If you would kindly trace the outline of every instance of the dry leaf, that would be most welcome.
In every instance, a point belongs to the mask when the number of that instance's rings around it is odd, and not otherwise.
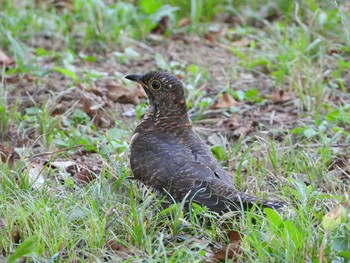
[[[78,170],[73,176],[73,178],[77,180],[77,182],[84,183],[89,183],[96,178],[96,176],[100,175],[102,171],[102,166],[103,162],[101,156],[97,154],[88,154],[79,157],[75,160],[78,166]]]
[[[0,144],[0,153],[1,161],[4,163],[8,163],[9,167],[12,168],[14,164],[15,158],[19,157],[18,156],[18,155],[15,151],[14,153],[14,148],[12,147],[7,146]]]
[[[84,183],[88,184],[89,183],[96,178],[88,169],[83,168],[72,177],[79,183]]]
[[[96,95],[102,97],[103,95],[103,91],[101,87],[99,86],[92,85],[94,86],[91,88],[91,92],[92,92]]]
[[[209,33],[206,33],[204,36],[204,38],[208,41],[212,43],[215,42],[215,38],[216,39],[214,35]]]
[[[252,125],[247,124],[249,125],[238,127],[238,128],[234,130],[233,134],[234,138],[236,138],[240,139],[245,137],[254,130],[252,126]]]
[[[227,137],[232,138],[232,137],[237,138],[241,138],[245,137],[254,130],[254,122],[251,120],[247,120],[243,123],[244,122],[239,122],[236,116],[234,115],[228,119],[224,120],[222,124],[228,131]]]
[[[38,188],[42,187],[45,181],[43,174],[44,167],[42,163],[34,162],[32,162],[25,168],[23,172],[28,174],[28,176],[29,184],[34,188]]]
[[[223,124],[227,129],[232,130],[236,129],[240,125],[236,116],[234,115],[229,118],[230,119],[225,119],[223,122]]]
[[[53,168],[57,168],[65,171],[70,170],[77,165],[76,164],[76,163],[72,161],[52,161],[54,162],[50,162],[50,166]]]
[[[232,42],[232,44],[233,46],[238,47],[249,47],[250,45],[251,40],[249,38],[245,38],[245,37],[239,40],[235,41]]]
[[[292,99],[291,96],[287,96],[285,92],[283,91],[285,90],[280,89],[276,89],[271,96],[271,99],[272,103],[276,104],[283,103]]]
[[[226,246],[225,246],[221,249],[219,251],[215,252],[215,259],[220,260],[233,259],[235,255],[236,255],[242,252],[241,247],[241,239],[242,241],[241,235],[237,231],[231,230],[228,233],[228,235],[230,240],[230,244]]]
[[[107,92],[107,97],[112,100],[112,101],[126,104],[130,103],[131,104],[138,104],[139,102],[138,94],[139,92],[137,87],[135,86],[130,87],[126,88],[119,84],[119,83],[112,81],[108,81],[106,85],[108,91]]]
[[[118,253],[130,254],[128,253],[130,252],[127,248],[120,244],[115,241],[116,240],[111,239],[109,240],[108,240],[106,245],[112,250],[114,251],[118,251]]]
[[[190,18],[186,17],[185,17],[181,19],[180,20],[178,24],[179,27],[183,27],[187,26],[191,24],[191,22]]]
[[[226,108],[234,107],[238,105],[238,103],[230,94],[225,92],[222,96],[218,98],[214,104],[213,104],[211,108],[213,109]]]
[[[103,105],[100,105],[96,103],[85,97],[82,101],[83,105],[83,109],[86,114],[90,117],[93,118],[93,122],[96,127],[108,128],[111,124],[111,122],[109,119],[105,118],[105,111],[102,109]]]
[[[8,66],[13,65],[15,64],[15,60],[14,59],[9,57],[0,49],[0,66],[4,66],[2,65]]]
[[[88,98],[86,96],[82,101],[83,105],[83,109],[86,114],[90,117],[95,117],[97,115],[99,111],[102,107],[103,106],[96,103],[95,103]]]

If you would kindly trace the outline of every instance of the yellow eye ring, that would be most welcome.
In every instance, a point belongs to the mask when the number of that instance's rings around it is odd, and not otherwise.
[[[150,85],[153,90],[159,90],[162,86],[160,81],[155,79],[156,80],[153,80],[151,81],[151,85]]]

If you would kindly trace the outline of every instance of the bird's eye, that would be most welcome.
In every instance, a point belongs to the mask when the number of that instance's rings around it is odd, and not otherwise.
[[[152,89],[157,90],[159,90],[161,88],[161,84],[160,81],[156,80],[153,80],[151,83],[151,85]]]

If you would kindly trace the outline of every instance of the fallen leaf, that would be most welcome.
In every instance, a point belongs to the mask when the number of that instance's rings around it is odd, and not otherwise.
[[[4,66],[2,65],[7,66],[13,65],[15,64],[15,60],[14,59],[9,57],[0,49],[0,66]]]
[[[223,248],[216,252],[215,253],[215,259],[220,260],[232,259],[236,256],[235,255],[242,253],[241,247],[242,239],[242,235],[237,232],[238,231],[231,230],[228,232],[228,236],[230,240],[230,242],[229,244],[222,247]]]
[[[28,175],[28,180],[30,185],[34,188],[38,188],[42,187],[45,181],[44,177],[43,176],[44,167],[42,163],[40,162],[32,162],[27,165],[27,166],[23,171],[23,173]]]
[[[20,236],[20,232],[18,227],[16,226],[14,226],[13,232],[12,236],[13,240],[14,243],[19,244],[20,242],[20,238],[21,240]]]
[[[102,105],[97,104],[99,103],[95,103],[95,102],[90,100],[89,98],[85,97],[82,101],[83,105],[83,109],[86,114],[90,117],[96,117],[94,116],[98,115],[99,110],[102,108]]]
[[[84,183],[88,184],[89,183],[96,178],[95,177],[88,169],[87,169],[83,168],[72,177],[79,183]]]
[[[72,161],[68,160],[70,161],[53,161],[49,163],[52,168],[56,168],[61,169],[66,171],[66,170],[70,169],[74,166],[76,166],[76,163]]]
[[[213,109],[226,108],[234,107],[238,105],[238,103],[230,94],[225,92],[222,96],[218,98],[212,106],[211,108]]]
[[[93,122],[96,127],[108,128],[111,124],[111,122],[109,119],[105,118],[105,112],[103,109],[103,105],[101,105],[93,101],[86,97],[82,100],[83,105],[83,109],[86,114],[90,117],[93,118]]]
[[[109,81],[106,83],[107,91],[107,97],[112,100],[112,101],[126,104],[130,103],[131,104],[138,104],[139,100],[138,96],[139,92],[138,88],[135,86],[130,87],[126,88],[124,87],[120,84],[114,81]]]
[[[110,249],[114,251],[118,251],[118,253],[130,254],[129,253],[130,251],[125,247],[119,243],[112,239],[108,240],[107,239],[107,244],[106,244]]]
[[[102,171],[102,169],[103,161],[100,155],[96,154],[85,154],[87,155],[80,156],[75,160],[78,167],[77,171],[73,176],[74,180],[75,178],[78,183],[89,183],[93,180],[96,179],[96,176],[100,175]]]
[[[248,124],[249,125],[238,127],[238,128],[234,130],[233,134],[234,138],[240,139],[245,137],[254,130],[252,126]]]
[[[179,27],[183,27],[187,26],[191,24],[191,22],[190,18],[186,17],[185,17],[181,19],[180,20],[178,24]]]
[[[223,124],[224,127],[230,130],[233,130],[240,126],[240,122],[239,124],[237,117],[234,115],[233,114],[230,118],[223,120],[222,124]]]
[[[8,163],[9,167],[12,168],[14,164],[15,160],[18,156],[19,155],[15,152],[13,147],[11,147],[4,145],[0,144],[0,153],[1,161],[4,163]]]
[[[234,47],[249,47],[250,45],[251,40],[249,38],[245,38],[245,37],[241,39],[236,41],[233,41],[232,44]]]
[[[277,89],[272,93],[271,98],[272,103],[276,104],[283,103],[292,99],[292,97],[287,95],[284,91],[285,90],[279,89]]]
[[[204,36],[204,38],[208,41],[212,43],[215,42],[215,38],[216,39],[214,35],[209,33],[206,33]]]
[[[254,130],[254,122],[251,120],[247,120],[243,122],[238,120],[236,116],[234,115],[229,118],[223,121],[222,124],[227,131],[227,137],[230,138],[234,137],[235,138],[241,138],[245,137]]]

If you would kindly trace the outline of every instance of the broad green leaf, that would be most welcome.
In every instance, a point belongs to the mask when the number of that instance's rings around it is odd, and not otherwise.
[[[19,245],[14,253],[8,258],[7,262],[10,263],[14,262],[18,259],[35,251],[38,239],[36,236],[31,236],[26,239]]]

